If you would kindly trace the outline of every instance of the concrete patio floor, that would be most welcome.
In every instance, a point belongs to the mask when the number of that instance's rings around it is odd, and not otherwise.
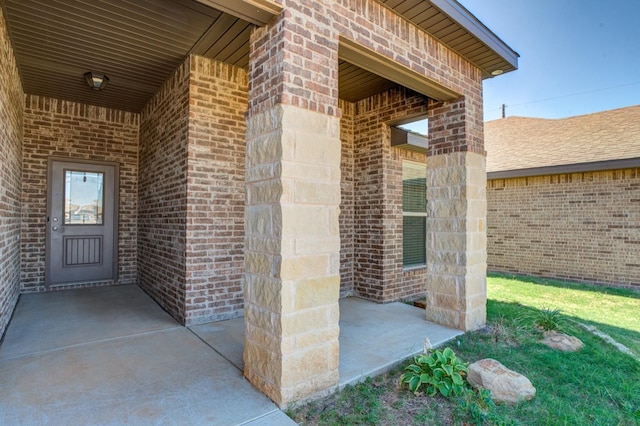
[[[189,425],[286,425],[295,424],[266,397],[242,377],[243,318],[185,328],[177,323],[137,286],[130,285],[21,295],[0,351],[0,424],[23,425],[148,425],[152,424]],[[426,337],[436,346],[459,335],[459,331],[425,322],[423,310],[401,303],[380,305],[355,298],[340,301],[340,387],[374,375],[421,351]]]

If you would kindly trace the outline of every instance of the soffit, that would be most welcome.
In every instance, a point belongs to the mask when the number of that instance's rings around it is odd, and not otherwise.
[[[339,60],[339,98],[351,102],[355,102],[398,86],[398,84],[365,70],[344,60]]]
[[[466,9],[455,0],[378,0],[439,40],[450,48],[476,65],[482,70],[483,78],[493,77],[492,72],[500,70],[504,73],[517,69],[517,59],[519,55],[510,48]]]
[[[125,110],[138,112],[191,52],[243,67],[248,64],[248,42],[252,24],[192,0],[94,0],[86,2],[69,1],[15,0],[1,0],[25,92]],[[92,91],[84,81],[84,73],[90,70],[104,73],[111,79],[105,91]]]
[[[264,23],[274,11],[272,2],[265,0],[239,1],[233,3],[223,0],[99,0],[86,1],[1,0],[25,92],[29,93],[136,112],[141,109],[190,52],[245,68],[249,60],[249,36],[253,26]],[[502,66],[501,62],[478,41],[460,31],[460,25],[431,4],[437,1],[451,2],[453,0],[380,0],[446,42],[460,49],[460,53],[488,66]],[[343,60],[339,64],[339,97],[349,101],[356,101],[383,91],[398,84]],[[83,76],[86,71],[104,72],[111,80],[105,91],[93,91],[86,84]],[[247,6],[263,3],[261,7]]]

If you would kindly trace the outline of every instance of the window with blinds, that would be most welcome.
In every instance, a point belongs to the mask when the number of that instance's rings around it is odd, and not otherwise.
[[[426,165],[424,164],[407,161],[403,161],[403,267],[408,268],[426,265]]]

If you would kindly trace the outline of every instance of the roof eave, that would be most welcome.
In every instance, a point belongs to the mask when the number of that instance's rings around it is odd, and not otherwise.
[[[640,157],[623,159],[569,164],[508,170],[487,172],[487,180],[524,177],[528,177],[574,173],[614,170],[619,170],[640,167]]]
[[[512,49],[468,10],[455,0],[427,0],[434,6],[450,17],[454,21],[471,33],[475,37],[497,55],[504,61],[504,66],[500,69],[504,73],[518,69],[518,59],[520,55]],[[483,77],[491,77],[496,76],[491,74],[492,70],[483,70]]]

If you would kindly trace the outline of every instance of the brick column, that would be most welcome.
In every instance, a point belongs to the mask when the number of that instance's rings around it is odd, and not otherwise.
[[[251,47],[249,109],[247,116],[245,242],[245,322],[244,375],[257,387],[282,407],[333,387],[338,383],[339,262],[340,258],[339,216],[340,192],[340,141],[337,102],[337,36],[318,26],[295,10],[285,10],[273,24],[252,33]]]
[[[427,230],[427,320],[467,331],[484,326],[486,319],[486,164],[483,144],[482,109],[478,101],[472,102],[461,98],[452,102],[429,106],[429,127],[430,143],[427,161],[427,193],[428,207]]]

